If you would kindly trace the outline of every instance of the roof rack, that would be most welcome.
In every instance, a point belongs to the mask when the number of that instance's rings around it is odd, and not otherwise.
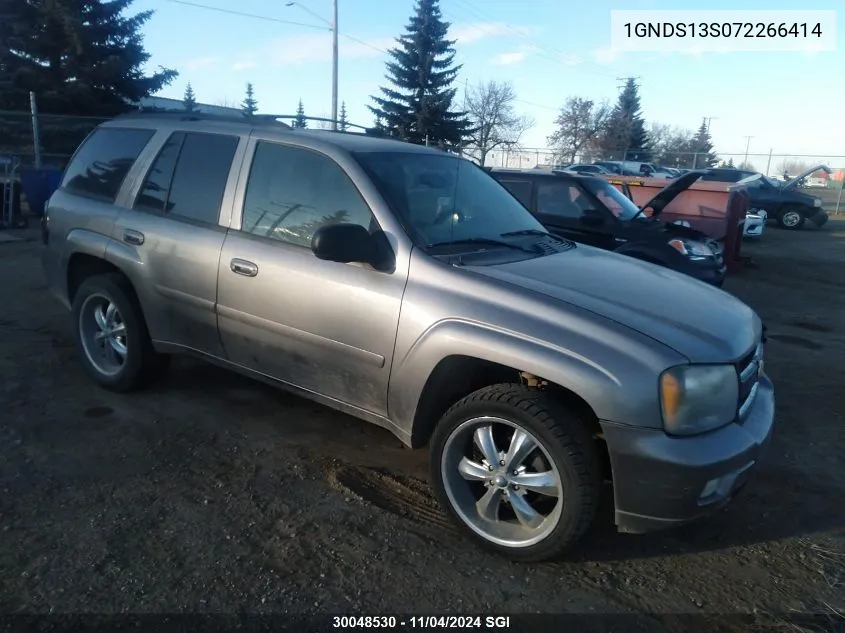
[[[279,120],[284,119],[292,121],[298,118],[303,118],[307,121],[314,121],[328,123],[334,122],[330,118],[306,116],[300,117],[295,114],[255,114],[251,116],[232,114],[218,114],[199,111],[189,112],[185,111],[163,110],[141,109],[117,116],[118,119],[135,118],[168,118],[183,121],[212,121],[246,123],[257,125],[273,125],[280,126],[286,129],[296,129],[290,124]],[[345,127],[356,129],[336,130],[324,130],[317,128],[308,128],[307,131],[324,131],[337,133],[358,134],[366,133],[368,127],[346,122]]]
[[[252,117],[232,115],[227,115],[198,112],[155,110],[138,110],[116,116],[116,120],[142,118],[155,118],[174,119],[182,121],[208,121],[231,122],[269,125],[275,125],[290,129],[290,125],[277,120],[278,116],[274,115],[253,115]]]

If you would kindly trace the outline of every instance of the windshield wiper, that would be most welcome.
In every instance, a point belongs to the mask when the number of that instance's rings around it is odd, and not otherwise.
[[[511,243],[501,240],[486,238],[465,238],[428,244],[425,248],[434,248],[455,245],[483,245],[496,246],[519,250],[526,253],[535,254],[533,250]]]
[[[546,231],[534,229],[528,229],[526,230],[521,230],[506,232],[499,235],[502,237],[506,237],[529,236],[533,235],[551,238],[560,242],[564,242],[568,241],[561,237]]]

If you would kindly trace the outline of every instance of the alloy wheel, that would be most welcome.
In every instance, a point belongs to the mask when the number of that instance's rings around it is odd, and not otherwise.
[[[533,546],[551,534],[560,521],[563,505],[563,483],[559,472],[547,450],[536,436],[518,423],[498,417],[478,417],[463,422],[450,435],[445,443],[441,461],[441,472],[446,494],[456,513],[478,535],[497,545],[516,548]]]
[[[82,345],[88,361],[101,373],[106,376],[114,376],[123,369],[128,354],[126,325],[115,303],[104,295],[94,294],[86,298],[79,313],[79,328]]]

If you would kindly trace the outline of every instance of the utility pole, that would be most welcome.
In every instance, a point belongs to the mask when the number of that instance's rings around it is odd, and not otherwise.
[[[706,128],[708,135],[710,132],[710,121],[719,117],[705,117],[706,124]]]
[[[332,54],[333,58],[332,79],[332,128],[335,132],[338,128],[337,124],[338,112],[338,74],[339,58],[338,35],[338,0],[332,0]]]
[[[748,157],[750,144],[750,140],[754,137],[750,135],[743,137],[747,139],[747,140],[744,163],[747,164],[748,162]]]
[[[332,35],[332,130],[337,130],[338,106],[338,69],[339,63],[338,40],[338,0],[332,0],[332,21],[327,20],[296,0],[292,0],[285,3],[285,6],[290,7],[295,5],[328,25]]]

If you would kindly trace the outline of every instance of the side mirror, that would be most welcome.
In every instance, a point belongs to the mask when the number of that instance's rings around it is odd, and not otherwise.
[[[586,225],[593,226],[599,226],[604,224],[605,218],[599,213],[593,210],[588,210],[582,214],[581,218],[581,222]]]
[[[317,229],[312,238],[311,247],[312,251],[318,259],[343,263],[364,263],[376,266],[381,258],[379,246],[375,238],[361,225],[349,223],[338,223],[323,226]]]

